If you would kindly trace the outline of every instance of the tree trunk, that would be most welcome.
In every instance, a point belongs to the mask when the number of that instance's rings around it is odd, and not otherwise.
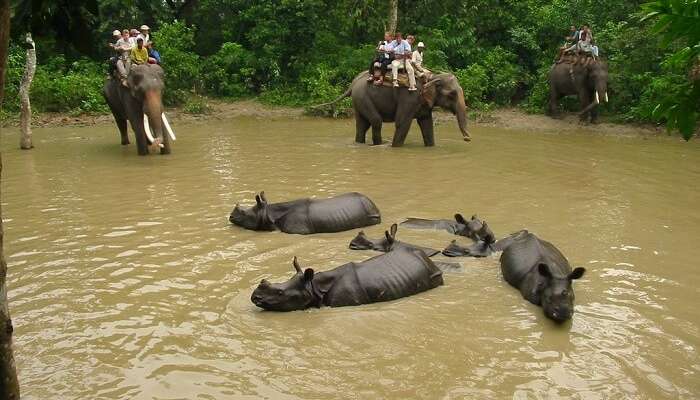
[[[24,73],[19,90],[21,104],[20,123],[21,132],[20,139],[20,148],[25,150],[33,148],[31,126],[31,107],[29,94],[36,68],[36,55],[35,44],[31,37],[31,33],[27,33],[26,40],[27,47],[26,56],[26,64]]]
[[[7,299],[6,279],[7,275],[7,267],[4,256],[1,200],[0,203],[0,400],[18,400],[20,395],[14,359],[12,351],[12,326]],[[10,7],[9,0],[0,0],[0,109],[4,95],[4,76],[8,50],[10,23]],[[0,178],[2,171],[2,161],[0,156]]]
[[[387,30],[393,34],[395,33],[397,28],[398,14],[398,0],[390,0],[389,15],[388,26]]]

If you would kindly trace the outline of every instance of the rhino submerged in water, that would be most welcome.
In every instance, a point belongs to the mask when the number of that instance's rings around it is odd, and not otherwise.
[[[251,295],[251,301],[258,307],[272,311],[291,311],[324,306],[336,307],[357,305],[388,301],[416,294],[443,285],[442,271],[420,250],[398,249],[358,263],[351,262],[328,271],[316,273],[310,268],[302,270],[295,256],[293,263],[295,274],[289,281],[281,283],[271,283],[263,279]]]
[[[264,193],[255,195],[256,205],[248,208],[241,207],[237,204],[231,213],[229,219],[231,223],[246,229],[261,231],[273,231],[278,229],[282,232],[296,234],[306,234],[339,232],[381,223],[380,212],[376,205],[365,195],[358,193],[348,193],[326,199],[312,199],[308,198],[273,204],[268,203]]]

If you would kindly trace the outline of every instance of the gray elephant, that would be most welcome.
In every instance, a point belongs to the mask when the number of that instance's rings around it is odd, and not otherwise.
[[[602,102],[608,102],[607,86],[608,78],[608,66],[604,61],[596,60],[585,65],[581,64],[563,63],[555,64],[550,70],[549,75],[550,95],[548,111],[550,115],[555,116],[558,111],[558,103],[561,98],[570,95],[576,95],[579,99],[581,110],[579,114],[581,121],[588,121],[596,123],[598,115],[598,105]]]
[[[352,97],[356,126],[356,133],[355,142],[365,144],[367,131],[372,127],[372,141],[375,146],[382,143],[381,130],[383,122],[394,122],[396,128],[391,146],[398,147],[403,145],[413,120],[415,118],[421,130],[425,146],[434,146],[434,140],[432,109],[438,106],[453,113],[457,118],[459,128],[465,141],[472,140],[467,130],[467,120],[466,105],[463,91],[456,77],[449,73],[433,74],[427,83],[417,82],[417,91],[409,91],[404,87],[397,88],[367,84],[368,73],[364,72],[356,76],[348,90],[334,101],[313,107],[315,108],[336,103],[346,97]]]
[[[127,79],[129,88],[122,85],[119,79],[111,75],[104,84],[103,95],[113,115],[121,135],[121,144],[126,145],[130,144],[127,132],[127,121],[129,122],[135,135],[139,155],[145,155],[149,153],[148,144],[159,145],[161,154],[170,154],[171,150],[170,139],[175,140],[175,136],[163,111],[162,96],[164,85],[164,77],[163,70],[160,66],[153,64],[131,66]],[[165,130],[168,134],[164,135]]]

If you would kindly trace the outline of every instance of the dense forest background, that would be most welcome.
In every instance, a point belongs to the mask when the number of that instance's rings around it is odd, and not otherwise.
[[[20,108],[17,92],[24,66],[24,49],[20,46],[25,32],[31,31],[37,43],[38,66],[31,93],[34,110],[77,113],[107,111],[100,93],[106,71],[112,30],[150,25],[156,48],[161,52],[167,76],[166,103],[194,111],[204,108],[201,96],[232,98],[257,97],[265,103],[300,106],[327,101],[344,92],[354,75],[366,68],[389,20],[389,0],[163,0],[38,0],[14,2],[5,113],[14,113]],[[662,61],[678,49],[661,43],[650,22],[642,22],[641,0],[594,0],[398,0],[398,30],[415,35],[426,44],[425,64],[432,70],[453,71],[464,87],[469,107],[478,110],[515,105],[532,112],[544,112],[548,94],[546,75],[571,25],[589,24],[604,59],[608,60],[610,104],[603,107],[603,113],[616,120],[642,122],[653,120],[654,107],[688,88],[687,68]]]

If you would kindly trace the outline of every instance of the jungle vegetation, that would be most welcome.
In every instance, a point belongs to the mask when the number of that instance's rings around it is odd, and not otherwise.
[[[202,108],[201,96],[237,99],[254,97],[271,104],[301,106],[328,101],[344,91],[354,75],[367,67],[376,44],[387,26],[392,0],[272,0],[262,1],[240,0],[14,0],[12,30],[4,113],[16,113],[19,107],[17,92],[24,65],[24,49],[20,46],[25,32],[31,31],[37,43],[38,67],[31,94],[34,110],[75,113],[107,111],[100,93],[106,69],[112,30],[150,25],[167,74],[167,103],[195,110]],[[609,119],[624,122],[665,122],[688,138],[696,127],[699,108],[698,60],[700,37],[700,0],[657,0],[649,4],[644,1],[592,0],[398,0],[398,30],[415,35],[426,44],[425,64],[431,69],[452,71],[459,78],[471,109],[486,110],[501,106],[517,106],[534,113],[543,113],[548,97],[546,75],[571,25],[589,24],[610,72],[610,103],[601,110]]]

